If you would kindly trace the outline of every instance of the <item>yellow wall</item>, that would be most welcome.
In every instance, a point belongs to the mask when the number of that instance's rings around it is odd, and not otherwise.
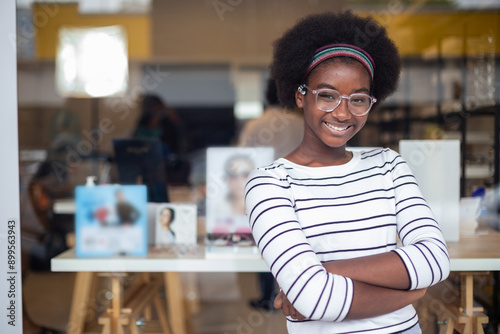
[[[444,12],[440,13],[432,12],[422,13],[400,14],[393,18],[385,16],[374,16],[380,23],[388,23],[388,32],[390,36],[396,43],[402,55],[407,56],[422,56],[437,57],[439,43],[441,43],[441,54],[445,57],[455,57],[464,55],[464,39],[466,47],[466,54],[471,55],[487,54],[491,53],[500,54],[500,11],[486,11],[482,12],[472,11],[462,11],[460,12]]]
[[[181,2],[177,0],[155,0],[152,14],[153,38],[153,53],[155,57],[170,62],[211,62],[268,64],[272,56],[272,42],[279,37],[299,19],[304,16],[313,13],[338,10],[338,2],[324,0],[293,2],[257,0],[236,2],[240,4],[218,14],[209,0],[203,7],[199,0],[186,0]],[[382,24],[387,27],[390,37],[394,39],[403,56],[414,56],[437,57],[439,42],[442,46],[442,55],[446,57],[462,56],[462,38],[467,35],[467,54],[476,54],[480,51],[500,54],[500,11],[455,11],[441,12],[408,9],[404,11],[387,7],[371,12],[359,12],[360,15],[372,15]],[[488,36],[492,38],[492,43],[488,42]]]
[[[57,31],[62,26],[100,26],[122,24],[127,30],[129,41],[129,55],[131,59],[142,60],[155,60],[174,63],[212,63],[267,64],[272,57],[272,42],[301,17],[308,14],[328,10],[336,10],[335,2],[319,0],[313,3],[305,2],[295,2],[291,5],[277,1],[266,1],[262,0],[244,1],[229,10],[217,12],[212,2],[165,0],[155,0],[150,15],[80,15],[76,4],[36,4],[34,12],[35,24],[37,28],[36,49],[37,59],[54,59],[57,40]],[[500,11],[491,11],[421,12],[402,11],[391,14],[387,11],[359,14],[364,15],[373,15],[378,21],[387,26],[390,37],[394,39],[400,50],[402,56],[438,57],[438,47],[444,57],[458,57],[463,55],[465,40],[467,45],[466,50],[467,55],[477,55],[500,54]],[[51,16],[45,21],[38,19],[42,24],[37,24],[37,17]]]
[[[79,15],[77,4],[63,4],[59,3],[55,4],[39,3],[34,5],[33,16],[36,29],[36,57],[40,60],[51,60],[55,58],[57,43],[58,29],[63,26],[78,27],[94,27],[116,25],[122,25],[127,30],[128,44],[128,53],[130,59],[141,60],[149,59],[151,55],[151,29],[149,15]]]

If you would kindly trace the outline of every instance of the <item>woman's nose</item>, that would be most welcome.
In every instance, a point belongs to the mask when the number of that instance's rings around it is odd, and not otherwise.
[[[348,108],[348,99],[343,97],[342,96],[340,104],[331,112],[332,116],[339,120],[344,120],[348,119],[352,116]]]

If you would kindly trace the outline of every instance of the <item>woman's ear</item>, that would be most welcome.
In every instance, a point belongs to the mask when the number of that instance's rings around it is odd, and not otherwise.
[[[304,95],[297,89],[295,92],[295,96],[296,104],[298,108],[303,108],[303,103]]]

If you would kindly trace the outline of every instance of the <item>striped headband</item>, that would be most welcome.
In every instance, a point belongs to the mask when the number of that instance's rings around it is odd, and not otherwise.
[[[325,60],[331,58],[341,56],[347,56],[355,59],[362,63],[366,68],[370,74],[372,81],[374,76],[374,70],[375,66],[373,60],[369,54],[363,50],[355,46],[346,44],[331,44],[333,45],[328,45],[316,50],[312,62],[309,67],[304,77],[305,77],[318,65]]]

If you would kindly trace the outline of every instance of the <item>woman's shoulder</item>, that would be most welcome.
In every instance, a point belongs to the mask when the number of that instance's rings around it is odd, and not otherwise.
[[[359,149],[359,153],[361,161],[364,161],[372,163],[376,161],[385,162],[392,162],[396,159],[400,158],[400,154],[390,148],[379,147],[373,148]]]
[[[286,162],[282,159],[278,159],[271,163],[271,164],[259,167],[253,170],[250,176],[259,176],[276,177],[281,178],[282,176],[287,174],[287,170],[291,169],[290,168],[286,166]]]
[[[285,183],[289,183],[290,177],[294,175],[296,171],[293,165],[283,158],[279,158],[272,163],[255,169],[251,172],[248,179],[250,181],[248,182],[260,180],[262,181],[266,180],[282,184]]]

